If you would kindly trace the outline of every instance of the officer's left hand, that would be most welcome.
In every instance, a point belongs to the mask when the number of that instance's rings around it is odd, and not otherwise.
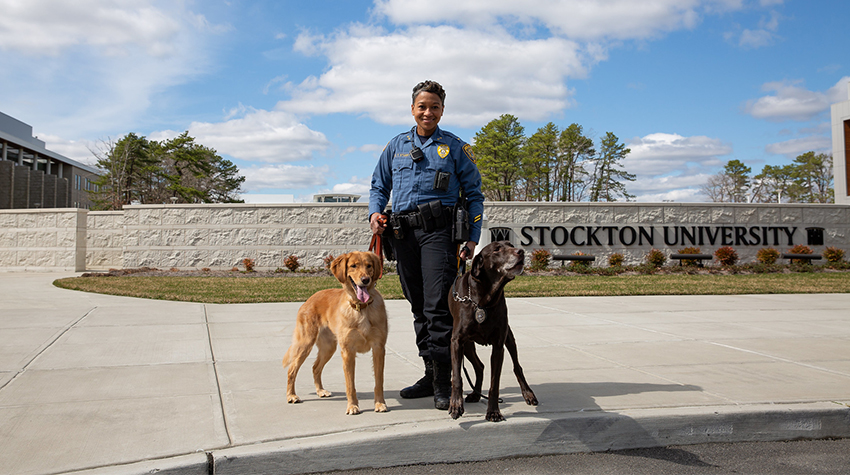
[[[468,241],[460,251],[460,257],[464,259],[469,259],[473,257],[475,247],[477,246],[477,243],[472,241]]]

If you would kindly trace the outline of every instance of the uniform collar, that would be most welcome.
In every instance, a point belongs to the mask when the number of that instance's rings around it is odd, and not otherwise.
[[[426,146],[429,142],[442,143],[444,135],[438,125],[434,132],[425,143],[420,145],[422,147]],[[407,139],[416,144],[417,138],[416,126],[413,127],[407,137]]]

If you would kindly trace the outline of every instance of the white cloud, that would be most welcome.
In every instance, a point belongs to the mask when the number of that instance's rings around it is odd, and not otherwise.
[[[375,11],[397,24],[410,25],[433,23],[445,23],[479,26],[513,22],[522,25],[540,25],[560,36],[569,38],[594,41],[604,39],[630,40],[651,38],[667,32],[696,27],[703,12],[722,11],[742,8],[739,1],[659,0],[651,2],[635,2],[631,0],[612,0],[591,2],[579,0],[560,0],[528,2],[517,2],[513,0],[468,0],[460,3],[455,0],[434,0],[427,2],[412,0],[375,0]]]
[[[274,163],[289,162],[310,159],[314,153],[326,150],[330,144],[324,134],[310,129],[288,112],[246,109],[239,117],[217,123],[193,122],[189,127],[189,134],[196,138],[196,142],[215,149],[220,153],[242,160]]]
[[[258,190],[283,189],[294,190],[326,185],[326,179],[332,170],[327,166],[318,167],[308,166],[298,166],[285,164],[259,167],[254,166],[240,169],[240,173],[247,178],[242,188],[248,193],[252,193]]]
[[[720,161],[719,157],[732,154],[732,147],[718,139],[702,136],[684,137],[678,134],[654,133],[641,138],[636,138],[629,141],[628,146],[631,152],[624,161],[624,167],[628,172],[644,175],[657,176],[675,173],[688,173],[693,167],[709,167],[716,166]]]
[[[623,162],[623,167],[627,172],[636,174],[636,181],[626,184],[628,191],[636,196],[636,202],[659,202],[670,200],[679,202],[704,201],[699,190],[713,172],[723,161],[720,157],[731,154],[732,147],[718,139],[702,136],[685,137],[677,134],[663,133],[655,133],[630,140],[626,146],[632,151]]]
[[[832,145],[832,141],[829,136],[824,135],[820,136],[812,136],[793,139],[777,143],[771,144],[765,147],[766,152],[773,154],[782,155],[792,159],[799,155],[810,151],[814,151],[818,153],[831,151]]]
[[[21,111],[31,111],[32,122],[56,135],[71,137],[108,133],[119,133],[138,126],[139,119],[150,105],[153,96],[206,70],[210,64],[206,43],[209,35],[221,33],[228,27],[210,25],[204,17],[185,10],[186,2],[105,0],[83,0],[71,2],[29,0],[4,3],[0,17],[0,80],[5,85],[0,91],[0,103],[4,104],[4,111],[13,115]]]
[[[331,37],[300,36],[297,48],[304,53],[320,52],[328,58],[330,66],[320,77],[311,77],[297,85],[289,84],[292,100],[280,102],[275,109],[304,113],[345,113],[363,115],[383,124],[407,124],[410,120],[410,93],[415,83],[428,78],[439,81],[447,90],[445,123],[463,126],[477,126],[504,113],[511,113],[529,120],[541,120],[571,105],[572,91],[564,84],[567,78],[584,77],[588,64],[600,59],[601,51],[583,50],[577,43],[559,38],[536,40],[518,40],[498,28],[488,32],[460,29],[448,26],[419,26],[389,34],[379,30],[356,25]]]
[[[808,121],[827,111],[832,103],[846,100],[847,84],[850,77],[844,77],[828,90],[824,92],[811,91],[799,86],[800,81],[790,82],[770,82],[763,85],[761,90],[774,93],[755,100],[748,101],[744,106],[745,112],[756,118],[777,122],[790,120],[797,121]]]
[[[44,141],[47,149],[71,159],[89,165],[94,166],[97,160],[93,152],[98,152],[100,149],[100,144],[95,143],[85,140],[68,140],[54,135],[42,134],[37,137]]]
[[[4,2],[3,13],[0,17],[0,49],[19,51],[29,55],[40,55],[55,56],[67,49],[82,45],[95,47],[106,55],[125,55],[130,54],[129,45],[141,46],[150,56],[162,56],[174,53],[172,43],[181,28],[181,24],[150,1],[129,2],[118,0],[76,0],[72,2],[58,2],[50,0],[29,0],[25,1]]]

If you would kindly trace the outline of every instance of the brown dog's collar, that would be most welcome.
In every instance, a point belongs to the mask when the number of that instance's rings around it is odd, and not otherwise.
[[[372,303],[373,299],[370,298],[370,300],[364,303],[359,301],[355,301],[349,300],[349,305],[356,310],[359,311],[366,307],[371,303]]]

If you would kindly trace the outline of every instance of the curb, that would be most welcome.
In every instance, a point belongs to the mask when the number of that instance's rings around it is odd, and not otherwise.
[[[410,423],[376,429],[360,430],[292,440],[273,441],[154,461],[75,472],[79,475],[121,474],[130,475],[155,473],[169,475],[231,475],[292,474],[420,464],[479,461],[513,457],[577,453],[709,443],[760,442],[850,437],[850,407],[837,402],[819,402],[806,404],[730,406],[628,410],[617,413],[599,411],[574,413],[532,414],[516,413],[505,422],[495,424],[482,420],[463,419],[450,425],[445,421]]]

